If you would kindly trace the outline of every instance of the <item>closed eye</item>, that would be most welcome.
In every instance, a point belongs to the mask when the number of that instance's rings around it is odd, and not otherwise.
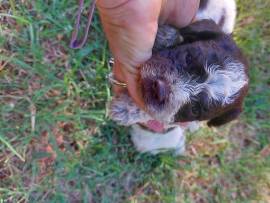
[[[194,118],[199,118],[201,116],[201,112],[200,108],[201,108],[199,103],[195,103],[197,104],[192,105],[191,112]]]
[[[185,59],[186,63],[186,65],[190,65],[191,64],[193,59],[191,54],[188,52],[186,55]]]

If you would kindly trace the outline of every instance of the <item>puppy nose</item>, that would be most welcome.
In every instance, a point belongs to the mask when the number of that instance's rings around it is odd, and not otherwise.
[[[166,85],[164,81],[158,79],[158,80],[153,81],[152,88],[153,93],[155,97],[159,102],[163,102],[166,98],[167,93],[166,95],[167,88]]]

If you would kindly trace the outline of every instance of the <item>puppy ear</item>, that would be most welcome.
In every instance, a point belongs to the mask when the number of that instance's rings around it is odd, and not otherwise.
[[[208,40],[215,39],[221,36],[222,34],[222,32],[218,25],[212,20],[200,20],[202,21],[198,21],[186,27],[179,30],[180,34],[183,38],[184,39],[184,43],[191,43],[195,41]]]
[[[229,122],[235,119],[239,116],[242,111],[242,109],[240,108],[236,108],[232,109],[226,112],[219,116],[214,118],[207,122],[207,124],[209,127],[214,126],[219,126]]]
[[[183,39],[181,35],[179,34],[179,30],[176,28],[172,26],[168,25],[159,25],[157,32],[155,41],[153,49],[153,52],[156,52],[164,49],[173,47],[182,43]]]

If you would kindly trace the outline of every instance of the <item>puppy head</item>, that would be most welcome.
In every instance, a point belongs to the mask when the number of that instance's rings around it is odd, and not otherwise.
[[[216,24],[210,20],[204,20],[195,23],[181,30],[180,33],[185,41],[182,44],[154,53],[151,59],[141,66],[141,78],[143,97],[147,108],[149,112],[155,119],[167,122],[182,122],[198,120],[209,120],[208,125],[220,125],[236,118],[240,113],[243,99],[247,92],[248,85],[247,64],[241,52],[233,40],[230,35],[224,34]]]

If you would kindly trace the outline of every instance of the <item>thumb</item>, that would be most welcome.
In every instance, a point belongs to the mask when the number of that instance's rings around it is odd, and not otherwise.
[[[129,69],[123,69],[123,73],[125,77],[127,85],[127,87],[129,94],[135,102],[141,109],[145,110],[145,106],[142,95],[142,91],[140,79],[140,74],[135,74],[128,71],[127,70]]]
[[[142,96],[140,78],[139,69],[131,68],[132,67],[127,67],[122,64],[118,61],[116,60],[113,67],[113,72],[115,76],[115,80],[116,79],[127,84],[127,88],[129,94],[135,102],[141,109],[145,109],[145,104],[144,104]],[[126,88],[121,87],[116,85],[113,86],[113,91],[117,94],[119,94],[127,90],[126,89]]]

